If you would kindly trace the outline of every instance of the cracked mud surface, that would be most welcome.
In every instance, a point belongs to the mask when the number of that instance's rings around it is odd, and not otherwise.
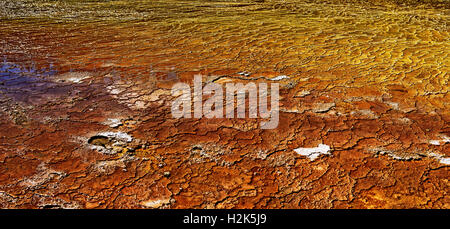
[[[292,0],[240,1],[62,1],[0,0],[0,113],[0,208],[449,208],[450,120],[449,70],[450,66],[450,4],[447,0],[411,1]],[[203,82],[276,82],[280,83],[280,121],[277,129],[261,130],[258,119],[173,119],[170,112],[172,85],[179,81],[191,84],[194,74],[203,74]]]

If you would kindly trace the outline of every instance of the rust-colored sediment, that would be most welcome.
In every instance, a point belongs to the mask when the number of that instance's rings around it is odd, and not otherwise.
[[[450,58],[450,3],[445,0],[415,1],[375,0],[371,1],[319,0],[257,1],[125,1],[21,1],[0,1],[0,53],[2,57],[0,76],[0,207],[5,208],[449,208],[450,120],[449,74]],[[174,119],[171,114],[171,86],[177,82],[192,83],[194,74],[203,74],[203,83],[252,82],[280,83],[280,119],[278,129],[262,130],[259,119]],[[315,147],[324,144],[331,148],[330,152],[312,160],[293,149]],[[284,75],[277,82],[269,79]]]

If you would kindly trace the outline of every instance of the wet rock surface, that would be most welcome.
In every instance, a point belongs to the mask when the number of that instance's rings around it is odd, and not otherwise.
[[[0,207],[5,208],[449,208],[450,102],[448,81],[450,64],[449,5],[447,1],[347,1],[343,0],[317,1],[290,0],[286,1],[131,1],[34,1],[0,1],[0,50],[3,60],[0,65]],[[178,82],[191,83],[195,74],[203,74],[203,82],[280,83],[280,121],[277,129],[261,130],[259,119],[174,119],[171,114],[171,86]]]

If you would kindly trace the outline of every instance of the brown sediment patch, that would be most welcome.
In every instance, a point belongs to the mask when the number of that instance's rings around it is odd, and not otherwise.
[[[170,1],[159,7],[160,2],[146,1],[138,13],[129,3],[113,17],[101,17],[114,2],[104,3],[105,11],[93,13],[77,0],[73,6],[86,21],[72,15],[66,20],[54,16],[38,19],[48,11],[34,11],[37,18],[18,19],[24,12],[13,11],[1,26],[0,54],[6,58],[0,72],[0,150],[0,207],[5,208],[346,208],[449,208],[448,185],[448,169],[450,125],[448,83],[448,18],[443,5],[410,1],[399,9],[385,4],[399,1],[379,1],[375,4],[363,2],[350,4],[346,1],[334,0],[330,2],[274,1],[239,5],[193,1],[182,6]],[[204,82],[280,83],[280,124],[275,130],[260,130],[258,119],[174,119],[170,112],[172,85],[177,82],[191,83],[195,73],[204,75]],[[317,146],[328,145],[330,154],[320,156]],[[294,151],[300,149],[316,149],[302,155]],[[45,7],[24,2],[27,8]],[[204,11],[188,10],[200,6]]]

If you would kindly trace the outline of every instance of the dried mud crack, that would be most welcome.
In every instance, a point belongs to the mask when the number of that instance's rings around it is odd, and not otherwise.
[[[446,0],[412,1],[383,0],[379,1],[314,0],[218,1],[97,1],[93,2],[75,1],[65,5],[62,1],[0,1],[0,102],[0,208],[449,208],[450,120],[449,70],[450,66],[450,5]],[[203,75],[203,83],[280,83],[279,126],[270,130],[260,129],[260,119],[240,118],[173,118],[170,105],[177,97],[171,93],[172,86],[179,82],[191,84],[196,74]]]

